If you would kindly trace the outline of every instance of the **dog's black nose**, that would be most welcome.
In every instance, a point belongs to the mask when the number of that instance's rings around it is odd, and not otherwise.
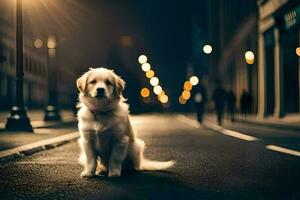
[[[97,88],[97,97],[105,97],[105,89],[103,88]]]

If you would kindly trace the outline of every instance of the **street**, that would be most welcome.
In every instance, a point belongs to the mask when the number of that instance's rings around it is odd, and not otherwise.
[[[300,135],[296,131],[280,130],[269,127],[262,127],[240,123],[232,124],[226,123],[225,128],[258,138],[254,141],[248,141],[226,135],[203,126],[197,128],[193,119],[182,115],[149,114],[133,116],[132,122],[137,131],[137,135],[144,140],[147,146],[144,157],[155,160],[176,160],[177,163],[175,167],[163,172],[143,172],[127,173],[118,178],[110,178],[104,175],[89,179],[80,179],[81,167],[77,161],[79,150],[76,142],[72,142],[56,148],[40,152],[27,157],[6,163],[0,164],[0,193],[1,199],[273,199],[300,199],[299,185],[300,171],[300,161],[299,157],[270,150],[265,147],[269,145],[276,145],[298,151],[300,150]]]

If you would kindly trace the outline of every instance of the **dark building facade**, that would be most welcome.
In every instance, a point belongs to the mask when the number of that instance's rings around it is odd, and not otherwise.
[[[300,52],[296,52],[299,45],[300,12],[300,1],[296,0],[261,0],[258,1],[259,11],[259,32],[258,36],[259,46],[259,71],[258,75],[259,81],[259,107],[258,112],[260,116],[273,115],[277,117],[282,117],[290,113],[299,113],[299,58]]]
[[[235,0],[213,0],[209,2],[208,27],[210,40],[214,50],[210,58],[210,75],[211,85],[214,85],[215,80],[218,79],[222,82],[223,86],[228,89],[232,88],[237,96],[237,101],[238,103],[243,90],[247,90],[251,93],[253,100],[252,112],[256,112],[257,108],[257,61],[250,65],[246,63],[245,57],[245,53],[249,51],[253,52],[256,60],[257,54],[257,28],[258,14],[256,0],[243,1]]]
[[[14,22],[15,18],[15,13],[13,8],[14,4],[11,3],[11,1],[6,0],[0,2],[0,39],[1,53],[3,58],[0,64],[0,109],[9,110],[14,102],[15,92],[16,57],[15,32]],[[43,106],[47,96],[47,90],[44,89],[47,88],[47,63],[46,52],[39,51],[33,47],[33,39],[31,39],[25,35],[24,38],[24,96],[25,104],[30,107],[39,107]]]

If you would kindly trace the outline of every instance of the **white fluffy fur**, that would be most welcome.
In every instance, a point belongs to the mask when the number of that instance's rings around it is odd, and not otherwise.
[[[79,97],[80,102],[78,114],[78,126],[80,133],[79,145],[81,150],[79,161],[83,166],[85,170],[81,173],[81,177],[92,177],[96,173],[97,163],[98,160],[98,169],[103,170],[108,170],[108,176],[121,176],[121,170],[162,170],[173,166],[175,162],[171,161],[163,162],[146,160],[143,156],[145,146],[144,141],[135,137],[129,118],[129,111],[128,106],[124,101],[122,94],[125,84],[125,82],[111,70],[103,68],[91,69],[83,75],[77,81],[77,86],[80,92]],[[96,98],[97,94],[97,87],[105,88],[105,98]]]

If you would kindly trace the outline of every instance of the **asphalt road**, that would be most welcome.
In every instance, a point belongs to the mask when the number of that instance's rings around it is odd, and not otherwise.
[[[175,167],[164,172],[140,172],[123,174],[120,178],[110,178],[103,175],[90,179],[80,179],[81,167],[77,162],[78,152],[77,142],[73,142],[53,149],[41,152],[13,162],[1,164],[0,169],[0,199],[129,199],[187,199],[300,199],[300,157],[277,152],[267,149],[265,145],[272,144],[279,145],[297,150],[300,144],[300,134],[290,131],[283,131],[270,128],[264,128],[240,124],[231,124],[225,125],[226,128],[252,135],[260,139],[256,141],[246,141],[216,132],[203,127],[196,128],[191,121],[172,115],[149,115],[132,118],[140,138],[144,139],[147,145],[146,154],[147,159],[164,160],[174,159],[178,162]]]

